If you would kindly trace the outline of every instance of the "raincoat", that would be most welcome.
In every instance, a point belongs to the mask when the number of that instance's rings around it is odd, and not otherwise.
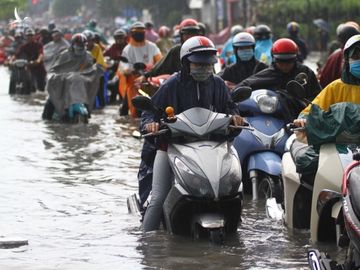
[[[61,118],[67,112],[65,111],[71,104],[80,103],[86,104],[90,113],[93,107],[98,89],[99,82],[103,72],[102,68],[99,65],[93,64],[93,57],[88,53],[77,57],[72,50],[69,49],[61,53],[51,68],[50,67],[48,81],[46,88],[50,96],[50,100],[54,106],[57,113]]]
[[[260,40],[256,41],[255,48],[255,58],[261,62],[266,63],[264,64],[270,65],[272,62],[271,50],[273,43],[271,39],[267,39],[265,40]]]

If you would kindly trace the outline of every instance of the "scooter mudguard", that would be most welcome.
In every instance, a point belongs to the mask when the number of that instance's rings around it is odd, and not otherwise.
[[[273,152],[260,152],[254,154],[249,157],[248,166],[247,170],[249,172],[253,170],[258,170],[270,175],[277,176],[281,174],[281,157],[275,153]]]

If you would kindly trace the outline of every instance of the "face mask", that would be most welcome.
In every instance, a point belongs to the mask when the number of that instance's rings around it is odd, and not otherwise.
[[[356,61],[351,61],[350,64],[350,73],[354,76],[360,79],[360,60],[354,60]]]
[[[141,42],[145,40],[145,33],[143,32],[135,32],[131,34],[133,39],[137,42]]]
[[[252,59],[254,55],[254,50],[252,49],[246,49],[244,50],[237,50],[237,54],[241,61],[248,61]]]
[[[190,74],[194,79],[196,81],[202,82],[208,79],[213,73],[213,66],[211,65],[208,65],[204,66],[190,67]]]
[[[84,54],[85,52],[85,48],[82,46],[75,45],[73,46],[74,50],[74,54],[79,56]]]

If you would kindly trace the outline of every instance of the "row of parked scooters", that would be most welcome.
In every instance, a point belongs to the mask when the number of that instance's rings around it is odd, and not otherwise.
[[[163,209],[163,225],[165,229],[174,234],[188,235],[194,238],[209,237],[210,241],[216,244],[222,244],[227,234],[236,232],[241,218],[244,191],[252,193],[253,199],[266,198],[265,208],[270,218],[282,219],[288,228],[301,229],[310,229],[312,242],[332,241],[340,246],[349,248],[346,265],[338,265],[318,250],[309,250],[309,263],[313,269],[355,269],[360,266],[358,241],[360,230],[356,213],[360,213],[360,206],[354,194],[359,194],[357,180],[360,170],[360,163],[357,158],[346,170],[344,160],[348,159],[351,154],[340,156],[335,144],[359,144],[360,135],[341,134],[333,141],[319,146],[318,169],[309,174],[298,172],[293,156],[299,151],[303,151],[309,146],[293,144],[294,136],[289,136],[295,128],[287,124],[284,115],[284,98],[295,98],[304,104],[310,103],[303,98],[303,86],[307,81],[306,75],[300,73],[295,80],[288,83],[286,91],[259,90],[253,91],[247,87],[238,88],[232,92],[232,99],[239,104],[241,115],[245,116],[248,126],[236,127],[230,125],[230,115],[215,113],[203,108],[192,108],[178,115],[162,119],[163,128],[156,136],[167,134],[169,138],[168,155],[174,175],[173,185],[166,199]],[[162,114],[147,97],[139,96],[133,99],[133,105],[140,110],[151,111],[158,115]],[[134,195],[127,199],[129,211],[135,213],[139,211],[138,198]],[[234,134],[234,129],[242,129],[241,134]],[[233,144],[228,141],[235,137]],[[341,268],[328,268],[332,265]]]

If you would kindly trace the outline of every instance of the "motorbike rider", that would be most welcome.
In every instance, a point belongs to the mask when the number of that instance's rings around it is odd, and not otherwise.
[[[39,42],[35,41],[34,37],[35,33],[33,29],[29,28],[25,31],[26,41],[24,44],[20,46],[16,53],[12,57],[12,61],[18,58],[25,58],[29,63],[28,67],[30,71],[34,86],[40,91],[44,91],[45,87],[46,79],[46,73],[43,62],[43,56],[44,58],[43,50],[43,46]]]
[[[78,33],[72,36],[70,47],[66,50],[62,52],[51,67],[49,72],[58,74],[61,73],[65,74],[67,73],[80,72],[89,68],[94,65],[94,60],[92,56],[86,49],[86,38],[82,33]],[[51,101],[49,97],[46,103],[41,117],[45,120],[51,120],[53,116],[55,109],[53,102],[56,101]],[[49,78],[49,84],[51,79]]]
[[[114,39],[116,43],[114,43],[104,51],[104,57],[109,57],[112,61],[113,59],[114,63],[110,70],[110,77],[111,79],[108,84],[108,87],[111,93],[110,95],[109,102],[112,103],[116,101],[116,98],[118,94],[118,78],[116,75],[115,77],[119,62],[121,60],[122,52],[125,47],[127,44],[127,34],[125,30],[123,29],[117,29],[113,34]]]
[[[156,41],[159,37],[158,33],[154,30],[154,26],[152,22],[146,22],[145,25],[145,39],[154,43],[156,42]]]
[[[63,37],[62,32],[58,29],[54,29],[52,32],[52,41],[44,46],[44,65],[47,71],[48,71],[56,59],[56,58],[62,51],[67,49],[70,45]]]
[[[235,125],[242,125],[244,121],[237,113],[237,109],[235,104],[231,103],[228,89],[221,78],[213,74],[213,65],[217,62],[216,53],[217,51],[214,45],[208,38],[201,36],[196,36],[189,39],[182,45],[180,53],[180,58],[182,66],[180,72],[175,74],[162,85],[152,98],[154,105],[160,108],[173,107],[176,114],[180,113],[193,107],[198,107],[207,108],[214,111],[225,113],[229,107],[232,111],[232,120]],[[145,232],[159,229],[162,213],[162,205],[171,186],[171,171],[165,149],[158,149],[155,156],[152,195],[151,200],[144,217],[143,228]],[[159,129],[159,124],[154,115],[149,112],[143,112],[141,125],[142,129],[149,133],[156,133]]]
[[[180,31],[181,44],[177,44],[169,51],[167,55],[160,60],[152,69],[143,76],[138,78],[139,81],[144,81],[148,77],[157,76],[163,74],[172,74],[179,71],[181,68],[180,52],[182,44],[191,37],[199,35],[200,28],[198,26],[198,22],[193,19],[186,19],[181,22],[179,27]],[[141,162],[139,168],[138,176],[139,184],[139,189],[140,205],[143,205],[151,189],[153,169],[153,163],[156,152],[154,145],[145,140],[142,148],[141,155]]]
[[[91,19],[88,23],[86,29],[87,30],[89,30],[94,33],[98,33],[100,37],[100,41],[105,45],[107,45],[109,44],[107,40],[104,36],[102,32],[97,26],[97,21],[95,19]]]
[[[263,24],[256,26],[254,30],[254,36],[256,41],[255,50],[255,58],[260,61],[269,65],[272,63],[272,57],[271,51],[273,43],[272,40],[270,27],[264,24]]]
[[[170,36],[170,28],[164,25],[159,28],[159,37],[156,41],[156,43],[160,50],[162,54],[162,55],[166,55],[173,46],[173,42]]]
[[[120,72],[118,72],[118,76],[120,81],[119,88],[121,94],[123,99],[123,105],[120,112],[121,115],[128,115],[128,108],[132,117],[137,117],[138,112],[131,104],[131,100],[138,92],[135,85],[135,79],[140,75],[133,72],[137,72],[133,69],[135,63],[142,63],[146,65],[146,68],[149,68],[158,62],[162,57],[161,53],[159,49],[156,44],[145,39],[145,27],[144,23],[140,22],[136,22],[131,25],[130,29],[130,33],[131,37],[129,42],[122,52],[122,56],[127,59],[130,68],[126,68]],[[119,70],[122,68],[120,63]]]
[[[244,30],[243,26],[239,25],[235,25],[231,27],[230,32],[230,37],[225,43],[223,47],[220,55],[225,67],[230,65],[236,63],[236,55],[234,54],[233,43],[233,38],[239,33],[244,31]]]
[[[232,88],[239,83],[248,77],[268,67],[267,65],[255,59],[254,55],[255,41],[254,37],[250,33],[242,32],[235,35],[232,41],[233,50],[236,58],[236,63],[232,64],[231,66],[227,67],[218,74],[222,79],[226,81],[228,87]]]
[[[299,36],[300,27],[298,23],[294,21],[287,23],[287,26],[288,38],[294,41],[297,45],[299,49],[298,57],[298,61],[302,63],[306,58],[308,53],[307,45],[306,45],[305,41],[301,38]]]
[[[313,71],[308,67],[298,62],[297,61],[298,48],[295,42],[286,38],[282,38],[274,42],[271,52],[272,54],[273,62],[271,66],[249,77],[236,86],[250,86],[253,90],[262,89],[267,89],[285,91],[287,83],[291,80],[294,80],[297,74],[304,73],[307,75],[307,82],[304,87],[306,93],[305,95],[307,99],[311,100],[320,92],[321,88]],[[286,99],[288,111],[285,116],[290,119],[284,119],[289,122],[296,118],[299,113],[303,108],[294,100]]]
[[[344,63],[341,78],[334,81],[322,90],[313,100],[310,105],[305,108],[300,114],[298,118],[294,120],[294,124],[299,127],[305,127],[307,115],[309,114],[312,104],[318,105],[322,110],[327,111],[332,104],[343,102],[349,102],[357,104],[360,104],[360,97],[359,93],[360,89],[360,33],[350,38],[345,44],[343,51]],[[296,131],[297,140],[293,142],[299,145],[303,144],[307,144],[306,134],[302,131]],[[317,160],[318,154],[314,152],[312,147],[310,145],[307,151],[309,159],[313,161],[310,163],[319,161]],[[310,167],[316,167],[315,165]]]
[[[359,93],[360,89],[360,34],[351,37],[345,44],[343,49],[344,65],[342,71],[341,78],[334,81],[326,87],[310,102],[317,105],[322,109],[326,111],[333,104],[341,102],[350,102],[360,104],[360,97]],[[298,126],[304,127],[306,123],[306,117],[310,110],[311,104],[300,113],[299,118],[293,121]]]
[[[343,68],[343,48],[345,44],[349,38],[355,35],[360,34],[360,32],[354,25],[344,23],[338,30],[337,37],[342,47],[336,50],[329,56],[324,65],[319,73],[319,80],[322,87],[326,87],[330,83],[335,80],[341,77],[342,72]]]
[[[179,27],[181,43],[176,45],[170,49],[167,55],[166,55],[149,71],[145,73],[144,77],[139,78],[139,80],[145,81],[145,78],[153,77],[164,74],[172,74],[180,70],[181,66],[180,57],[180,50],[182,45],[185,41],[191,37],[199,35],[200,31],[200,28],[197,21],[193,19],[186,19],[181,22]]]

